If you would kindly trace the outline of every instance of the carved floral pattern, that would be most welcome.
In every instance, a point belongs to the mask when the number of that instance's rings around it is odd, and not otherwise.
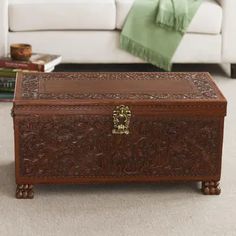
[[[221,159],[220,154],[221,118],[182,118],[180,119],[144,117],[133,117],[130,124],[130,135],[113,135],[112,132],[113,125],[111,116],[97,115],[56,115],[49,116],[16,118],[19,128],[19,134],[20,148],[19,152],[20,166],[20,172],[21,176],[30,177],[71,177],[130,176],[210,176],[217,175],[220,170],[220,163]]]
[[[36,73],[28,74],[28,73],[23,75],[22,84],[22,90],[21,95],[23,99],[129,99],[133,100],[146,99],[154,100],[177,99],[217,99],[218,97],[216,92],[209,80],[209,75],[205,73],[130,73],[125,73],[53,73],[53,77],[51,73],[47,74],[47,73],[40,74]],[[72,80],[140,80],[187,80],[191,82],[196,89],[196,92],[177,94],[179,93],[152,93],[144,94],[136,93],[138,94],[126,93],[73,93],[44,93],[40,92],[39,85],[39,80],[61,80],[66,78]]]

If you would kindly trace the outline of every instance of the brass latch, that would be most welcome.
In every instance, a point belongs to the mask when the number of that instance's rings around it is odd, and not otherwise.
[[[115,134],[124,134],[128,135],[129,133],[129,127],[131,116],[131,112],[128,106],[122,105],[118,106],[117,106],[113,112],[113,128],[112,133]]]

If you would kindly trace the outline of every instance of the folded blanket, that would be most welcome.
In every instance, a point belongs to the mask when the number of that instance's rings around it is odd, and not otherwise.
[[[198,9],[202,1],[203,0],[136,0],[133,5],[128,16],[120,36],[120,47],[130,53],[165,70],[170,71],[172,66],[171,61],[174,54],[190,23]]]

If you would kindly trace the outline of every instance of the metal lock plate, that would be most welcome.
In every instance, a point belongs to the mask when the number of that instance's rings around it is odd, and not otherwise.
[[[131,112],[128,106],[122,105],[118,106],[117,106],[113,112],[113,128],[112,133],[115,134],[124,134],[128,135],[130,131],[129,132],[129,127],[131,116]]]

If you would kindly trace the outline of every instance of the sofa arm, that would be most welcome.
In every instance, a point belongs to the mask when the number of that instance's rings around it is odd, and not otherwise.
[[[5,56],[7,52],[7,44],[8,26],[8,0],[0,0],[0,57],[3,56]]]
[[[222,35],[223,39],[222,46],[222,62],[231,63],[236,63],[236,13],[236,0],[217,0],[218,3],[222,6],[223,10],[223,14]]]

